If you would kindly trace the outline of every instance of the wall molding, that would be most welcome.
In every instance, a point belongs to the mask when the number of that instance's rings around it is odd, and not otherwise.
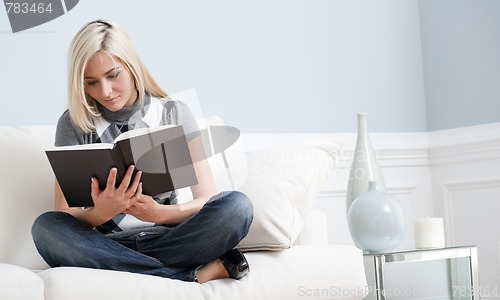
[[[463,161],[471,161],[483,159],[500,158],[500,122],[474,126],[437,131],[428,133],[429,153],[429,158],[431,161],[431,165],[448,164]]]
[[[470,160],[494,158],[500,158],[500,122],[494,123],[436,131],[424,132],[401,132],[383,133],[375,132],[370,133],[370,138],[373,146],[377,153],[377,157],[381,166],[407,167],[412,166],[433,166],[439,164],[452,163],[463,160]],[[284,133],[242,134],[242,141],[245,146],[245,151],[253,151],[286,143],[292,143],[299,140],[325,138],[340,140],[344,142],[343,153],[338,166],[342,168],[348,167],[353,155],[357,134],[353,133]]]
[[[484,180],[462,181],[445,183],[442,185],[443,197],[443,204],[445,221],[446,235],[449,239],[449,243],[453,245],[455,242],[456,236],[453,225],[455,221],[453,213],[454,211],[454,201],[453,194],[454,192],[474,190],[495,187],[500,187],[500,179],[496,180]]]
[[[381,167],[387,166],[396,167],[400,167],[425,166],[429,165],[428,154],[428,150],[427,133],[415,132],[404,133],[398,132],[392,133],[370,133],[370,139],[377,155],[377,159]],[[352,161],[354,149],[356,144],[357,133],[334,133],[322,134],[316,133],[296,134],[284,133],[286,134],[273,133],[268,134],[242,134],[241,141],[245,152],[249,152],[289,143],[311,139],[324,138],[332,139],[341,141],[344,144],[342,154],[337,164],[336,168],[350,168],[350,162]]]

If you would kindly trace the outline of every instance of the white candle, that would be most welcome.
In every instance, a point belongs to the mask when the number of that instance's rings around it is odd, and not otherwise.
[[[443,218],[429,218],[425,218],[415,219],[414,223],[415,245],[416,249],[430,248],[434,248],[445,247],[445,243],[444,224]]]

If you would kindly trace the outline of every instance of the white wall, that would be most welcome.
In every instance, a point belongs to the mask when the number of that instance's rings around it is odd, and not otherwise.
[[[443,217],[445,221],[446,246],[473,245],[478,246],[479,278],[483,299],[500,299],[500,222],[498,216],[500,208],[500,132],[500,122],[494,123],[422,133],[371,133],[372,143],[377,152],[388,192],[398,197],[405,207],[409,225],[406,237],[398,249],[414,248],[414,236],[413,219],[428,216]],[[329,212],[329,240],[337,243],[352,243],[347,230],[345,218],[345,194],[350,163],[356,135],[344,135],[351,142],[346,145],[345,156],[339,163],[333,177],[318,200],[317,207]],[[398,266],[389,271],[387,285],[402,291],[411,287],[427,293],[427,297],[436,297],[438,289],[453,294],[453,290],[446,291],[449,283],[443,281],[443,272],[447,266],[438,262],[411,266]]]
[[[482,299],[500,299],[500,245],[500,222],[498,216],[500,209],[500,138],[500,122],[454,129],[437,131],[429,133],[429,155],[431,159],[432,173],[434,209],[436,213],[445,217],[447,241],[451,245],[472,244],[478,246],[480,277],[481,286],[484,292]]]
[[[418,6],[416,0],[356,1],[303,0],[243,1],[217,0],[212,1],[190,0],[180,1],[84,0],[65,15],[47,23],[26,31],[12,34],[4,9],[0,9],[0,106],[9,108],[0,120],[0,125],[41,124],[54,124],[66,105],[66,52],[71,38],[85,22],[101,17],[115,20],[128,30],[147,65],[165,88],[173,93],[192,88],[197,88],[205,115],[219,114],[230,124],[245,132],[347,132],[356,130],[356,113],[363,111],[372,114],[371,127],[372,131],[424,131],[426,124]]]

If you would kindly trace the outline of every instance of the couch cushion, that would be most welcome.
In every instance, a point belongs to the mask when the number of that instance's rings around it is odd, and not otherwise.
[[[46,265],[38,254],[34,246],[31,235],[31,226],[35,218],[43,212],[53,208],[54,190],[54,177],[44,152],[46,148],[53,147],[55,126],[28,126],[26,127],[0,127],[0,144],[2,148],[0,158],[0,166],[4,167],[0,175],[0,188],[2,192],[0,196],[0,262],[14,264],[26,267],[30,269],[45,269]]]
[[[237,189],[248,195],[254,206],[254,219],[248,234],[237,247],[243,250],[279,250],[289,248],[297,238],[303,227],[306,218],[314,202],[326,181],[332,173],[335,164],[339,157],[343,142],[335,139],[324,138],[320,139],[313,139],[286,144],[248,153],[246,157],[248,174],[245,182]]]
[[[204,284],[191,283],[151,276],[122,272],[76,268],[55,268],[39,272],[40,277],[44,280],[47,299],[56,300],[96,300],[119,299],[123,300],[200,299],[239,299],[243,300],[266,299],[272,300],[287,299],[363,299],[366,283],[364,272],[362,252],[353,246],[329,246],[295,246],[287,250],[276,252],[252,252],[246,254],[250,267],[250,273],[239,281],[228,279],[211,281]]]
[[[44,299],[44,288],[43,281],[32,271],[18,266],[7,264],[0,264],[0,299],[17,300],[40,300]]]

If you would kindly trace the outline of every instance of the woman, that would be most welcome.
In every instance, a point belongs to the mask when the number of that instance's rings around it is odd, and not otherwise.
[[[40,254],[51,267],[64,266],[84,267],[133,272],[202,283],[210,280],[228,277],[238,279],[246,275],[249,269],[246,259],[240,251],[233,249],[247,233],[253,217],[252,205],[245,195],[239,192],[226,192],[215,195],[214,181],[207,160],[201,159],[193,163],[198,183],[191,187],[193,200],[177,205],[175,191],[158,195],[146,195],[142,193],[141,172],[134,173],[134,166],[130,166],[122,182],[116,187],[116,168],[111,169],[104,190],[100,190],[97,178],[89,178],[94,208],[70,208],[57,182],[55,188],[55,211],[45,213],[38,217],[32,228],[33,239]],[[202,153],[202,143],[195,119],[187,106],[181,102],[168,99],[167,94],[162,90],[141,61],[128,36],[118,25],[110,21],[98,20],[86,24],[77,34],[70,45],[69,58],[69,109],[62,114],[57,125],[55,145],[60,146],[105,142],[111,142],[121,133],[133,128],[175,124],[183,125],[191,154]]]

